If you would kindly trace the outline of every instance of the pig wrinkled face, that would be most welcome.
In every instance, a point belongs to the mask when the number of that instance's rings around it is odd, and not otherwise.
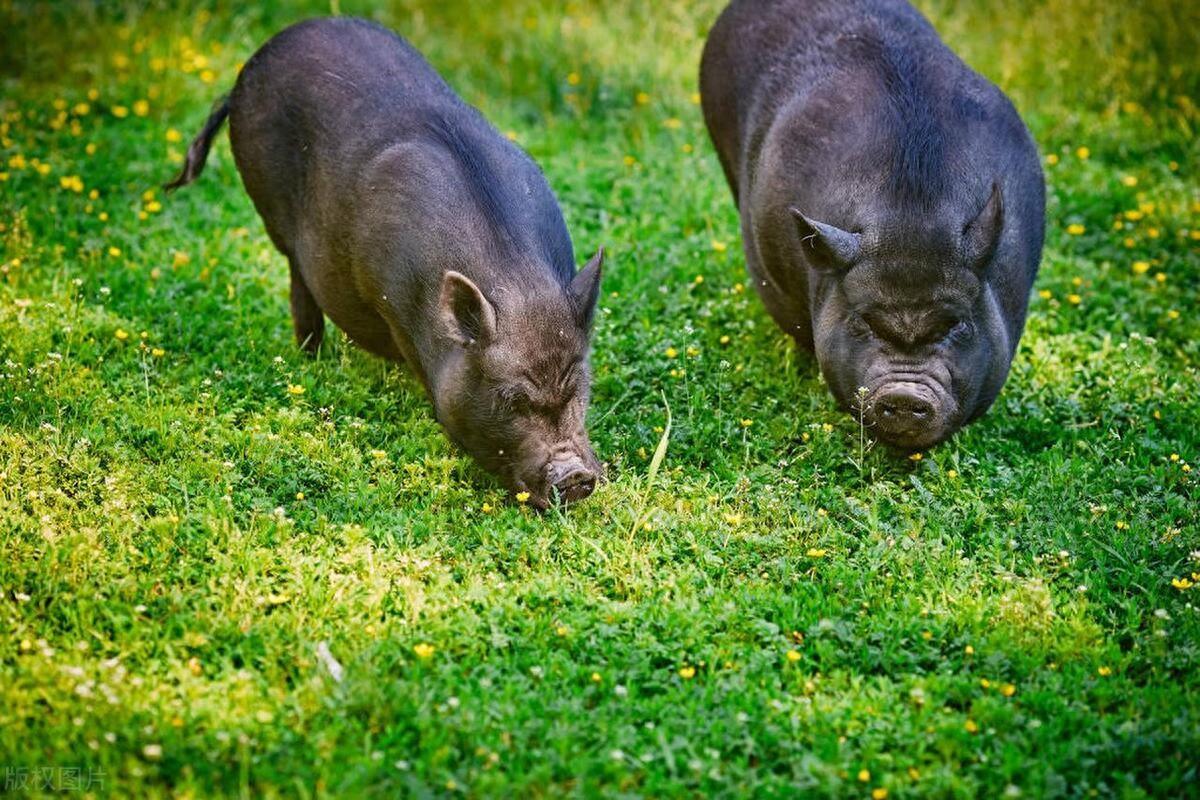
[[[814,348],[824,376],[840,404],[861,418],[875,436],[902,449],[918,450],[937,445],[988,408],[1002,384],[1010,361],[1007,331],[984,275],[995,246],[1001,220],[1000,196],[996,189],[979,215],[932,247],[886,241],[890,236],[851,234],[799,216],[803,236],[821,251],[811,254],[816,267],[819,297],[814,315]]]
[[[599,287],[602,251],[581,270],[566,291],[549,291],[517,296],[513,292],[488,300],[468,278],[452,271],[443,279],[441,308],[445,333],[453,342],[452,350],[433,387],[437,416],[453,440],[515,493],[528,492],[530,505],[544,509],[556,500],[567,503],[590,496],[602,471],[586,434],[585,419],[589,398],[588,336]]]

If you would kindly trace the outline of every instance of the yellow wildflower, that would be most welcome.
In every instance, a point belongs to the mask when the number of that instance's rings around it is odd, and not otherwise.
[[[1090,152],[1089,148],[1085,146],[1082,146],[1076,149],[1076,156],[1081,160],[1086,160],[1090,158]]]
[[[688,680],[694,677],[696,673],[695,667],[691,666],[684,666],[677,671],[681,678]]]
[[[1073,223],[1068,226],[1066,230],[1069,235],[1077,236],[1085,233],[1086,229],[1084,225],[1077,223]]]
[[[788,651],[787,652],[786,657],[788,661],[794,663],[802,660],[803,656],[799,651],[793,649]]]
[[[977,724],[973,720],[969,719],[965,723],[964,727],[967,732],[972,734],[977,733],[979,729]]]
[[[523,491],[516,493],[515,498],[518,503],[525,503],[529,500],[530,496],[530,492],[526,491]]]
[[[287,387],[288,394],[295,395],[302,395],[305,391],[305,387],[299,385],[289,384]]]
[[[428,659],[434,654],[436,649],[433,645],[426,643],[418,643],[413,648],[414,653],[421,659]]]

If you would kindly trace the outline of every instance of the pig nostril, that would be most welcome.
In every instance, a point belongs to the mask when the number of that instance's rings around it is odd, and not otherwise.
[[[916,422],[923,423],[927,422],[935,416],[935,407],[931,402],[915,394],[903,391],[894,391],[878,399],[875,404],[878,417],[884,422],[892,424],[902,424],[906,422]]]
[[[569,503],[581,500],[591,495],[595,489],[596,481],[594,474],[586,470],[577,470],[555,483],[554,487],[561,501]]]

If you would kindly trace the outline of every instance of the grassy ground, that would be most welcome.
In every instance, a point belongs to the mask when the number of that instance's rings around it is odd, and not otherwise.
[[[963,56],[1013,94],[1048,159],[1048,248],[1010,383],[987,418],[917,461],[860,445],[858,427],[835,409],[811,361],[793,351],[746,289],[736,217],[695,105],[697,53],[718,1],[640,3],[342,3],[343,14],[369,9],[410,37],[462,92],[541,161],[582,253],[604,242],[611,253],[595,344],[592,437],[613,479],[577,510],[540,517],[515,504],[444,440],[409,372],[353,350],[339,335],[319,360],[304,359],[290,341],[285,269],[243,193],[224,136],[203,179],[168,200],[156,191],[242,60],[286,22],[330,9],[221,4],[200,12],[132,1],[106,8],[0,0],[0,741],[0,776],[7,791],[48,794],[88,780],[95,796],[501,796],[1198,796],[1200,786],[1200,564],[1197,475],[1200,464],[1200,215],[1197,12],[1191,3],[944,3],[923,4]],[[655,476],[648,465],[666,423],[665,400],[673,416],[665,462]],[[345,670],[339,683],[319,652],[321,642]]]

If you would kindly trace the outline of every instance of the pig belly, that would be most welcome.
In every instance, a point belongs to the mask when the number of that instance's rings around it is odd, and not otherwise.
[[[393,330],[376,308],[361,299],[358,292],[345,286],[331,286],[327,270],[306,270],[302,264],[301,270],[306,283],[324,314],[356,345],[378,356],[396,361],[405,361],[404,354],[395,337]]]
[[[335,325],[343,331],[354,344],[375,355],[394,361],[402,361],[406,360],[391,331],[385,320],[372,310],[364,309],[363,311],[347,312],[340,310],[334,313],[326,312]]]

